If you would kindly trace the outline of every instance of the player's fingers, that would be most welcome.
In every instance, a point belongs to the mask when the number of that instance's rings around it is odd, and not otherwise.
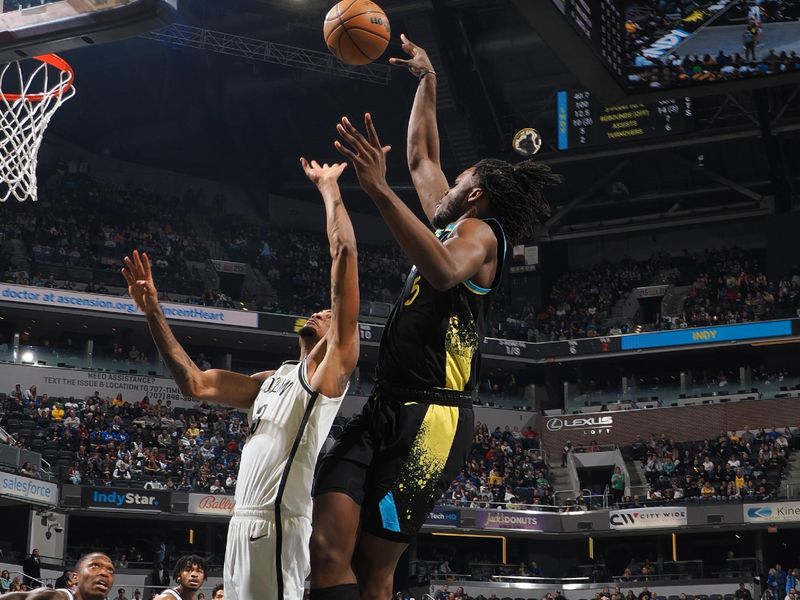
[[[135,276],[136,272],[136,265],[134,261],[130,256],[125,256],[124,261],[128,268],[131,273]]]
[[[144,268],[144,274],[147,279],[152,279],[151,263],[148,255],[145,251],[142,256],[142,260]]]
[[[368,144],[361,134],[354,129],[348,121],[346,128],[344,124],[337,125],[337,130],[342,138],[352,146],[354,150],[361,154],[364,154],[368,152]]]
[[[410,61],[406,59],[392,58],[390,58],[389,61],[390,64],[395,66],[407,68],[408,66]]]
[[[307,171],[309,167],[309,164],[305,157],[300,157],[299,160],[300,164],[304,171]]]
[[[401,34],[401,41],[402,39],[404,49],[406,49],[406,47],[412,51],[418,49],[419,47],[410,40],[409,39],[405,34]],[[413,52],[408,52],[411,53],[413,56]]]
[[[141,278],[141,274],[144,272],[144,268],[142,264],[140,254],[138,250],[134,250],[133,255],[134,264],[136,269],[134,273],[137,278]]]
[[[316,160],[312,160],[311,162],[311,166],[315,169],[320,169],[320,165],[319,164]]]
[[[134,284],[134,280],[127,268],[121,268],[121,273],[129,286],[133,286]]]
[[[391,150],[393,148],[389,145],[385,146],[384,145],[381,149],[384,155],[388,154]]]
[[[370,113],[365,113],[364,119],[365,121],[365,126],[369,137],[369,141],[372,146],[376,148],[381,148],[381,145],[377,131]]]
[[[334,145],[338,152],[344,156],[351,161],[355,163],[358,157],[357,158],[356,154],[342,144],[338,141],[334,141]]]

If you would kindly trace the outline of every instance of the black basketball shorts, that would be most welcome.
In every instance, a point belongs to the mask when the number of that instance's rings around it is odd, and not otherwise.
[[[314,497],[329,492],[345,493],[362,507],[362,530],[388,540],[407,543],[417,534],[430,511],[458,474],[466,461],[472,444],[474,429],[472,398],[469,394],[447,390],[403,390],[382,385],[375,390],[361,412],[348,423],[334,446],[320,463],[314,486]]]

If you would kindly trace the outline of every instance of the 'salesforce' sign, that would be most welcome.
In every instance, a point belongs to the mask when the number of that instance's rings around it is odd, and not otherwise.
[[[58,502],[58,487],[56,484],[9,473],[2,473],[0,477],[0,496],[5,496],[27,501],[32,502],[43,503],[55,506]]]
[[[752,523],[772,523],[779,522],[800,521],[800,502],[771,502],[773,503],[747,504],[743,504],[743,517],[745,522]]]
[[[587,434],[610,433],[613,426],[613,417],[609,415],[603,416],[579,417],[554,417],[547,420],[546,425],[547,429],[552,432],[567,431],[582,431]]]
[[[686,507],[654,507],[652,508],[645,508],[618,510],[612,510],[609,514],[609,524],[611,529],[634,529],[657,528],[670,528],[688,525]]]
[[[87,508],[94,508],[125,511],[154,511],[163,512],[171,510],[170,493],[156,490],[139,490],[133,491],[125,489],[103,488],[83,487],[82,492],[82,505]]]

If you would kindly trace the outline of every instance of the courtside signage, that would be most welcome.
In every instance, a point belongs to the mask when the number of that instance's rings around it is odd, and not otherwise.
[[[747,324],[733,325],[636,334],[621,336],[621,346],[623,350],[629,350],[681,346],[687,346],[765,338],[772,338],[792,335],[792,322],[788,320],[781,321],[771,321]]]
[[[672,528],[688,525],[686,507],[655,507],[653,508],[645,508],[618,510],[612,510],[609,514],[609,524],[611,529],[635,529],[658,528]]]
[[[164,512],[171,510],[170,492],[154,490],[138,490],[107,488],[82,487],[82,506],[88,508],[122,511],[126,512],[131,511]]]
[[[800,521],[800,502],[770,502],[772,503],[749,504],[743,504],[743,517],[745,522],[750,523],[772,523],[781,522]]]
[[[203,515],[214,515],[231,516],[233,513],[235,502],[234,496],[189,493],[188,513]]]
[[[94,391],[99,391],[102,397],[113,396],[121,392],[126,399],[138,401],[144,396],[148,396],[151,403],[171,401],[174,406],[190,407],[195,403],[184,397],[173,380],[162,377],[121,373],[113,373],[42,366],[0,364],[0,381],[16,383],[23,382],[27,385],[37,385],[38,389],[45,389],[52,397],[65,397],[84,398],[92,395]]]
[[[0,476],[0,496],[10,497],[31,502],[42,503],[54,506],[58,504],[58,488],[56,484],[8,473],[2,473]]]
[[[434,508],[429,514],[424,523],[425,526],[444,527],[458,527],[460,524],[460,512],[458,509],[438,508]]]
[[[498,529],[513,530],[536,531],[544,531],[543,525],[543,515],[541,514],[518,511],[500,510],[482,510],[476,511],[475,520],[475,527],[482,529]]]
[[[25,305],[39,305],[117,314],[122,315],[142,315],[132,300],[128,298],[25,286],[7,284],[0,288],[0,300]],[[203,323],[208,323],[253,328],[258,328],[258,313],[200,306],[169,303],[162,303],[161,307],[167,319]]]

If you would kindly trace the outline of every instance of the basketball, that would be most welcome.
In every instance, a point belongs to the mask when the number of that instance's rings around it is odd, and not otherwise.
[[[372,62],[381,56],[387,47],[390,39],[390,26],[388,18],[380,6],[369,0],[342,0],[327,13],[324,23],[324,40],[331,52],[342,62],[351,65],[364,65]]]

